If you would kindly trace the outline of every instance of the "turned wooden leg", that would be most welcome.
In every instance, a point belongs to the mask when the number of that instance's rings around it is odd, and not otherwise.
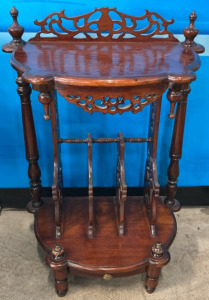
[[[48,253],[48,254],[46,258],[46,262],[53,270],[54,277],[55,281],[55,287],[57,294],[61,297],[65,296],[68,290],[68,267],[67,262],[65,259],[65,255],[63,247],[58,243],[57,243],[54,248],[53,248],[51,253]]]
[[[174,212],[180,210],[180,203],[174,198],[177,191],[177,179],[179,175],[179,161],[182,155],[182,150],[183,136],[185,120],[187,100],[187,97],[190,91],[190,86],[186,84],[181,91],[181,98],[178,103],[177,110],[175,121],[170,152],[170,158],[171,160],[169,165],[167,175],[168,173],[168,182],[166,186],[166,192],[167,196],[164,202],[173,209]],[[172,92],[168,93],[168,97],[172,98]]]
[[[147,292],[148,293],[150,294],[154,292],[156,288],[157,284],[158,286],[158,281],[161,271],[161,269],[163,268],[150,265],[147,270],[147,272],[145,282],[145,288]]]
[[[41,194],[41,189],[42,189],[40,177],[41,177],[41,172],[37,161],[38,161],[39,157],[37,145],[36,136],[33,118],[31,104],[30,100],[31,88],[29,84],[24,81],[20,73],[19,72],[17,77],[16,82],[18,86],[17,91],[21,99],[22,116],[24,136],[26,153],[26,158],[29,163],[28,174],[30,181],[30,190],[32,197],[32,205],[27,206],[30,212],[34,212],[36,208],[40,207],[42,205]]]
[[[154,292],[156,287],[158,283],[158,281],[161,271],[162,267],[155,264],[150,264],[147,269],[147,272],[145,282],[145,288],[147,292],[151,294],[152,293]],[[163,257],[164,251],[164,249],[161,243],[159,242],[158,242],[154,244],[151,251],[153,257],[157,259],[157,260]]]
[[[145,288],[148,294],[149,293],[150,294],[154,292],[157,285],[158,285],[158,281],[161,271],[162,267],[168,263],[170,259],[170,257],[169,253],[163,246],[160,242],[156,242],[153,246],[151,250],[152,255],[152,259],[150,260],[150,264],[148,265],[147,270],[145,282]]]
[[[58,296],[62,297],[65,296],[68,290],[68,269],[66,268],[58,271],[53,271],[55,280],[55,288],[58,295]]]

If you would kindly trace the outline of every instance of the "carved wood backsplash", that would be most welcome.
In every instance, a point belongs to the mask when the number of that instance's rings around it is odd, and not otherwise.
[[[171,24],[175,21],[172,19],[168,21],[162,18],[159,14],[146,10],[144,16],[135,17],[119,12],[114,8],[100,8],[83,15],[75,17],[66,17],[63,9],[60,13],[52,13],[41,21],[35,21],[35,24],[41,26],[41,31],[37,33],[35,37],[31,39],[31,41],[44,40],[71,40],[80,39],[88,41],[94,39],[104,41],[110,41],[127,39],[131,41],[152,41],[156,40],[159,41],[160,39],[168,41],[178,41],[167,28],[169,24]]]

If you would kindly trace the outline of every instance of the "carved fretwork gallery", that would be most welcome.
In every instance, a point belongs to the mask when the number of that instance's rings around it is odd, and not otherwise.
[[[29,164],[28,175],[30,179],[30,188],[32,200],[28,205],[28,211],[35,214],[35,230],[38,241],[47,252],[46,263],[53,269],[56,290],[59,296],[64,296],[68,289],[67,277],[69,272],[75,275],[91,277],[102,277],[106,280],[146,272],[145,288],[148,293],[154,293],[162,267],[171,260],[168,250],[174,239],[176,232],[176,224],[174,213],[180,209],[180,204],[175,198],[179,168],[179,161],[181,157],[187,98],[190,91],[190,83],[196,79],[195,71],[201,66],[198,54],[204,52],[204,47],[193,41],[199,31],[193,26],[197,15],[193,11],[190,17],[190,26],[184,29],[185,41],[180,43],[167,28],[174,20],[166,21],[159,14],[147,11],[140,17],[129,16],[114,9],[102,8],[78,17],[67,17],[63,12],[50,14],[42,21],[35,21],[35,24],[41,27],[40,32],[26,43],[21,38],[24,28],[17,23],[18,12],[13,6],[11,13],[13,24],[8,28],[13,40],[2,47],[4,52],[12,53],[11,65],[17,72],[17,90],[21,100],[23,127],[27,160]],[[117,137],[94,138],[89,132],[84,139],[60,137],[59,122],[63,115],[58,113],[57,92],[69,102],[79,107],[88,113],[98,112],[113,115],[128,112],[139,113],[145,106],[150,105],[150,117],[147,137],[124,137],[122,132],[117,133]],[[30,98],[31,89],[39,91],[39,101],[43,104],[45,120],[51,122],[54,159],[54,170],[52,190],[52,198],[41,198],[41,173],[38,162],[39,157]],[[61,152],[62,143],[86,143],[88,151],[88,197],[63,197],[62,192],[63,180],[62,175]],[[92,161],[93,151],[92,143],[117,143],[117,154],[116,192],[114,197],[95,197],[93,191]],[[170,151],[170,163],[168,169],[167,196],[159,196],[160,190],[157,173],[157,144],[161,110],[162,95],[166,92],[170,105],[169,118],[175,119]],[[147,143],[147,156],[144,180],[144,197],[128,196],[125,174],[125,143]]]

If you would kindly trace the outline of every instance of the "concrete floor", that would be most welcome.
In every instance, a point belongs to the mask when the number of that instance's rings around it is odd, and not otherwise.
[[[160,300],[165,299],[172,300],[176,299],[203,300],[209,299],[209,240],[208,236],[209,228],[209,207],[202,207],[200,208],[184,208],[176,214],[178,229],[177,236],[170,250],[171,256],[171,262],[166,266],[163,269],[159,284],[154,294],[148,295],[143,288],[144,282],[144,275],[137,275],[130,277],[117,279],[107,282],[102,279],[93,279],[74,277],[69,277],[69,290],[64,299],[79,300],[130,300],[141,299]],[[38,244],[33,231],[33,215],[23,211],[15,211],[3,210],[0,220],[0,300],[49,300],[59,299],[54,290],[54,283],[52,275],[49,268],[44,263],[45,254]]]

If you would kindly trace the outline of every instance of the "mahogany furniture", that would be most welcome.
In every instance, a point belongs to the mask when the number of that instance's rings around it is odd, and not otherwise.
[[[174,239],[176,232],[176,222],[173,212],[180,210],[180,204],[175,198],[182,146],[187,99],[190,89],[190,84],[196,77],[194,72],[200,67],[200,60],[198,54],[204,51],[204,47],[193,42],[199,31],[193,26],[197,15],[193,11],[190,17],[190,25],[184,30],[185,42],[180,43],[167,28],[174,20],[167,21],[157,14],[147,11],[140,17],[133,17],[108,8],[96,9],[92,12],[78,17],[66,17],[63,11],[51,14],[42,21],[34,21],[42,30],[26,43],[21,39],[24,29],[17,22],[18,11],[12,7],[13,25],[8,29],[13,39],[10,43],[3,46],[3,51],[12,52],[11,65],[17,72],[17,90],[21,100],[23,126],[32,200],[28,205],[28,211],[35,214],[35,234],[42,247],[47,251],[46,262],[53,270],[56,290],[59,296],[64,296],[68,289],[68,272],[79,276],[102,277],[106,280],[116,277],[126,276],[146,272],[145,288],[148,293],[152,293],[156,288],[161,269],[171,259],[168,250]],[[148,137],[124,137],[120,131],[116,138],[93,138],[89,132],[86,139],[61,138],[59,134],[59,116],[57,108],[56,91],[69,102],[73,103],[89,113],[96,111],[111,114],[130,112],[139,113],[146,105],[150,105],[150,116]],[[38,163],[39,158],[33,117],[30,100],[31,87],[40,92],[39,101],[44,105],[44,120],[50,120],[52,129],[54,157],[54,181],[52,187],[52,198],[41,198],[41,173]],[[88,197],[62,198],[62,174],[60,148],[62,143],[88,143],[88,165],[89,193]],[[93,192],[92,165],[92,143],[118,143],[117,186],[115,197],[94,197]],[[158,181],[156,163],[157,144],[162,95],[168,88],[167,97],[171,104],[169,118],[175,118],[174,127],[170,151],[170,164],[168,169],[167,197],[159,196],[160,187]],[[147,159],[145,172],[144,197],[127,197],[127,187],[125,179],[124,156],[125,146],[127,142],[136,143],[147,142]]]

